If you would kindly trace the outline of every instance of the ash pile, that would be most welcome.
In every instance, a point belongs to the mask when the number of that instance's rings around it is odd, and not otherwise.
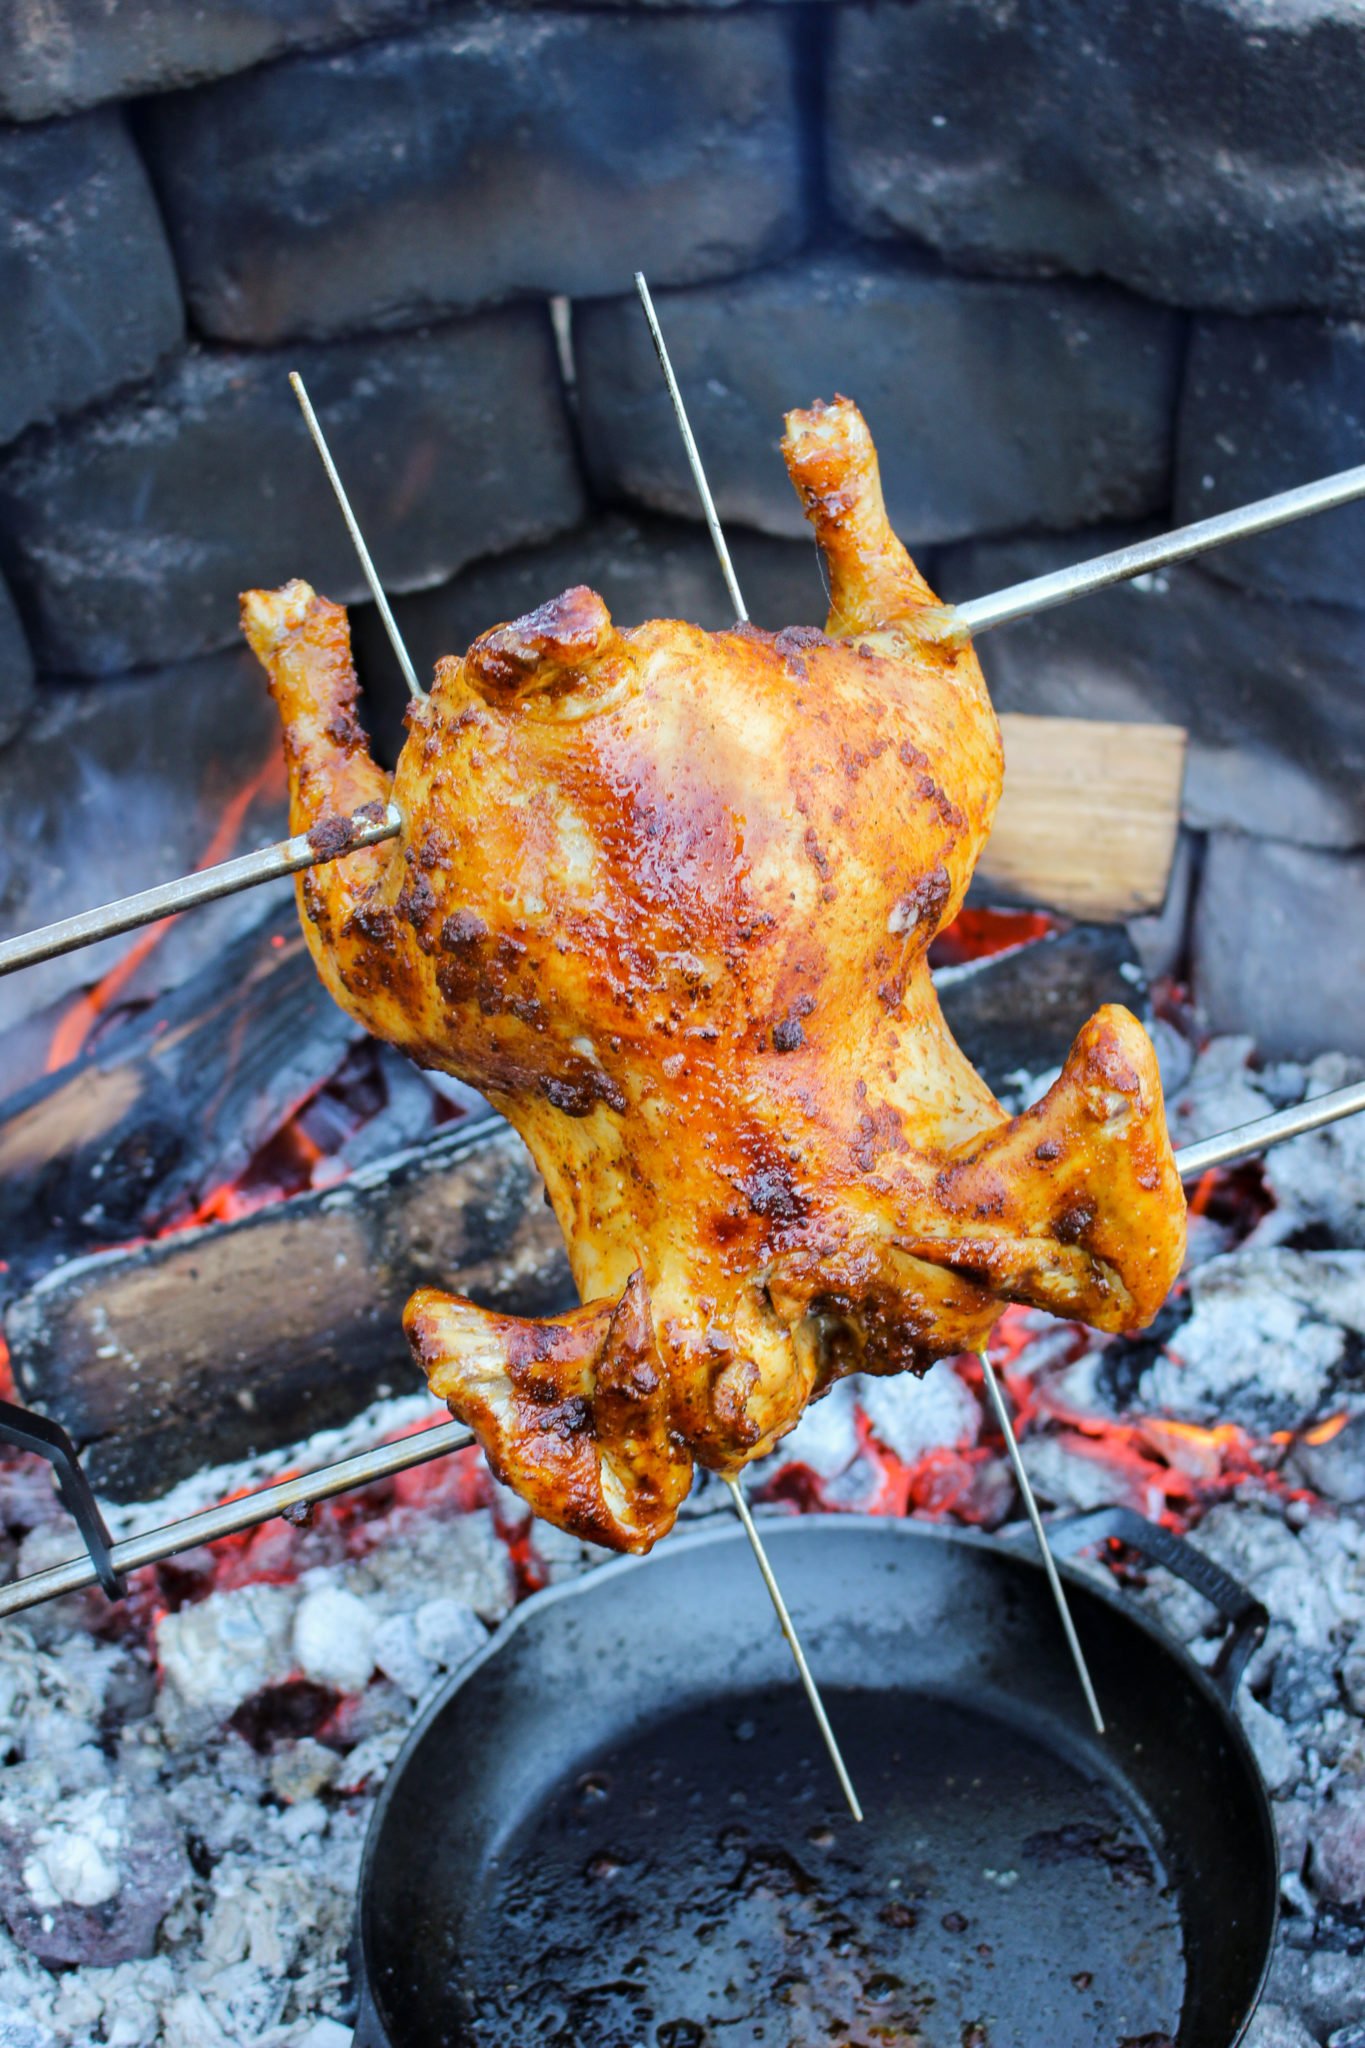
[[[350,1947],[361,1851],[373,1803],[420,1702],[473,1654],[520,1597],[596,1563],[600,1555],[535,1521],[470,1451],[320,1507],[305,1527],[280,1522],[137,1574],[124,1604],[76,1595],[4,1624],[0,1637],[0,2040],[8,2047],[347,2048],[354,2008]],[[1286,1144],[1258,1164],[1213,1172],[1194,1190],[1186,1275],[1157,1326],[1139,1340],[1106,1340],[1032,1311],[1008,1311],[994,1344],[1038,1495],[1057,1511],[1119,1502],[1186,1534],[1263,1600],[1272,1624],[1244,1679],[1238,1709],[1273,1795],[1280,1838],[1283,1918],[1270,1986],[1249,2038],[1253,2048],[1358,2048],[1365,2039],[1365,1121],[1346,1122]],[[769,1512],[850,1511],[949,1518],[992,1530],[1018,1522],[1021,1509],[974,1361],[955,1360],[919,1380],[848,1380],[815,1407],[775,1455],[750,1473],[750,1495]],[[1156,1026],[1177,1143],[1242,1123],[1359,1078],[1360,1066],[1330,1055],[1309,1064],[1257,1064],[1249,1040],[1217,1038],[1196,1053],[1176,1019]],[[39,1570],[75,1547],[44,1468],[15,1454],[0,1469],[7,1573]],[[1204,1665],[1218,1649],[1218,1620],[1190,1589],[1117,1553],[1101,1563]],[[119,1536],[277,1475],[280,1456],[187,1479],[169,1499],[110,1510]],[[431,1419],[425,1395],[388,1401],[295,1449],[289,1462],[310,1466]],[[686,1513],[728,1512],[724,1488],[701,1482]],[[1052,1076],[1017,1076],[1017,1099],[1033,1098]]]

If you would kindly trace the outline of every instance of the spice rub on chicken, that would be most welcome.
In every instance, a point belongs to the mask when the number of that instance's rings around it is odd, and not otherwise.
[[[541,1516],[605,1545],[642,1552],[670,1528],[697,1461],[726,1474],[767,1451],[841,1374],[911,1371],[984,1342],[1004,1302],[1028,1302],[1113,1332],[1141,1329],[1164,1300],[1183,1255],[1184,1213],[1151,1041],[1127,1009],[1107,1005],[1080,1032],[1055,1087],[1028,1113],[1009,1119],[946,1030],[925,960],[930,939],[957,912],[990,829],[1004,772],[999,732],[976,657],[888,527],[871,439],[856,406],[844,399],[789,414],[783,455],[826,558],[831,595],[827,630],[709,632],[666,619],[619,631],[593,591],[577,587],[439,663],[430,699],[416,704],[391,789],[359,730],[346,615],[302,582],[243,598],[244,630],[270,676],[285,730],[294,830],[333,835],[347,813],[392,798],[404,818],[400,838],[306,872],[297,884],[305,934],[336,1000],[376,1035],[479,1088],[516,1127],[545,1179],[584,1307],[543,1322],[493,1314],[458,1296],[423,1288],[407,1306],[406,1331],[433,1389],[478,1435],[494,1468]]]

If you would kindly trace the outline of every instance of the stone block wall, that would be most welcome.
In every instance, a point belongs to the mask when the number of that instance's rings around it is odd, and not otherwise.
[[[361,595],[357,569],[285,380],[303,370],[420,664],[574,581],[592,581],[626,621],[664,612],[722,624],[726,604],[630,280],[649,273],[752,612],[767,626],[821,618],[821,579],[776,451],[783,408],[840,388],[860,400],[879,439],[893,518],[946,596],[961,598],[1365,458],[1365,14],[1356,0],[1255,10],[1238,0],[786,0],[786,4],[426,0],[16,0],[0,19],[0,781],[22,782],[24,750],[54,693],[133,697],[161,672],[180,690],[220,690],[240,587],[300,573],[341,599]],[[1001,708],[1178,720],[1194,735],[1175,901],[1142,932],[1158,966],[1187,973],[1210,1026],[1253,1030],[1271,1055],[1365,1045],[1365,509],[1355,507],[993,634],[982,655]],[[401,705],[368,606],[356,629],[377,727],[392,746]]]

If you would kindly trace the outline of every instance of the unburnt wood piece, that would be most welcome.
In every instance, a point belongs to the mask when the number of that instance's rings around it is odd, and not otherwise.
[[[1018,901],[1044,905],[1081,918],[1112,922],[1159,909],[1164,901],[1178,834],[1187,734],[1178,726],[1014,714],[1001,715],[1006,765],[1004,788],[994,827],[978,869],[977,892],[983,883]]]
[[[178,1233],[130,1251],[95,1255],[59,1269],[12,1307],[5,1324],[21,1397],[62,1422],[86,1453],[83,1461],[96,1488],[112,1499],[151,1497],[210,1460],[228,1461],[340,1423],[383,1394],[419,1388],[401,1331],[401,1308],[415,1286],[439,1282],[519,1315],[554,1313],[575,1299],[559,1232],[528,1154],[510,1129],[492,1118],[366,1170],[334,1191],[300,1196],[230,1225]]]
[[[212,1187],[235,1179],[292,1112],[328,1079],[364,1033],[333,1004],[313,969],[291,905],[286,902],[171,993],[100,1038],[93,1050],[0,1104],[0,1243],[12,1283],[37,1259],[46,1265],[93,1245],[148,1234],[192,1210]]]

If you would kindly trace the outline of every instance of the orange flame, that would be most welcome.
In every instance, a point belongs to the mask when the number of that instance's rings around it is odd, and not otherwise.
[[[146,928],[95,986],[83,994],[57,1024],[46,1056],[45,1071],[52,1074],[78,1056],[100,1016],[111,1005],[176,921],[174,914]],[[226,804],[210,841],[193,867],[196,873],[227,858],[236,843],[249,807],[259,796],[283,787],[282,758],[275,752]]]

